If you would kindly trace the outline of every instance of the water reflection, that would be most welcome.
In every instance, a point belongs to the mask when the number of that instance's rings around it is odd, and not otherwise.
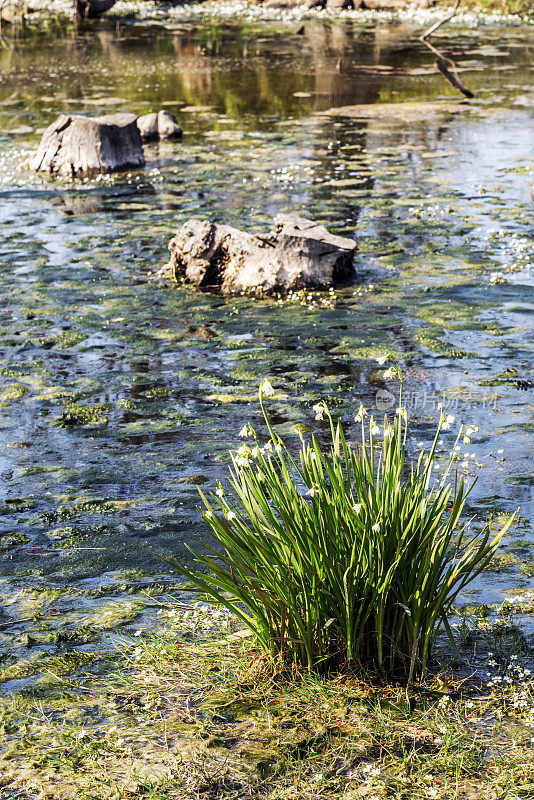
[[[304,36],[279,35],[279,30],[268,30],[260,37],[246,27],[237,25],[192,25],[176,31],[118,27],[103,21],[91,32],[59,38],[39,33],[0,53],[3,81],[0,94],[2,117],[16,115],[19,124],[37,112],[49,117],[84,100],[87,111],[127,104],[140,113],[146,105],[176,109],[181,105],[210,106],[235,118],[257,113],[298,116],[335,106],[402,98],[405,94],[429,97],[436,94],[458,96],[436,71],[433,54],[414,38],[415,31],[406,25],[367,27],[339,22],[306,22]],[[529,45],[522,33],[512,30],[487,35],[488,42],[503,43],[510,48],[504,65],[499,48],[487,49],[488,55],[467,59],[475,49],[472,31],[468,37],[464,32],[440,44],[445,55],[452,54],[468,73],[470,85],[476,91],[488,84],[489,72],[494,90],[511,81],[508,71],[527,66]]]

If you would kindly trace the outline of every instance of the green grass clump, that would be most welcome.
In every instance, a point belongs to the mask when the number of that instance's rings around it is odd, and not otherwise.
[[[260,646],[285,665],[323,673],[346,666],[366,670],[387,678],[402,675],[410,679],[425,672],[437,631],[443,626],[453,641],[447,618],[456,597],[489,563],[511,519],[493,539],[489,525],[472,537],[460,520],[469,489],[461,476],[453,488],[448,478],[453,456],[439,478],[434,478],[435,453],[440,431],[450,426],[450,418],[442,414],[430,453],[421,452],[416,463],[409,465],[406,449],[407,414],[399,408],[392,425],[385,417],[382,431],[371,416],[367,424],[363,407],[356,418],[362,432],[356,445],[347,441],[341,422],[335,424],[324,402],[314,407],[317,419],[329,418],[332,443],[324,450],[313,435],[308,443],[302,435],[298,461],[272,428],[263,399],[275,392],[267,381],[260,387],[259,400],[271,438],[261,447],[253,429],[247,424],[240,435],[254,437],[254,446],[243,445],[234,456],[228,495],[221,488],[208,500],[201,492],[205,505],[203,516],[215,546],[205,543],[206,552],[192,551],[201,570],[170,561],[192,584],[235,614],[252,632]],[[386,376],[399,375],[394,367]]]

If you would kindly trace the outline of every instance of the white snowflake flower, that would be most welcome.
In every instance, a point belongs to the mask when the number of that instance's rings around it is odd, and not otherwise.
[[[260,397],[264,395],[268,397],[274,396],[275,392],[273,387],[269,380],[265,379],[262,383],[259,388],[259,393]]]
[[[315,419],[319,421],[323,420],[324,418],[325,407],[321,402],[320,404],[316,404],[312,406],[314,413],[315,411]]]

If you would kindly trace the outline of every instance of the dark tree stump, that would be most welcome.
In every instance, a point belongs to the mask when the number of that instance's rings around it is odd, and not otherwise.
[[[99,16],[107,11],[115,4],[116,0],[76,0],[76,13],[79,18],[94,18]]]
[[[62,114],[43,134],[40,145],[29,166],[33,170],[77,177],[145,166],[141,137],[137,127],[135,114],[120,113],[95,118]]]

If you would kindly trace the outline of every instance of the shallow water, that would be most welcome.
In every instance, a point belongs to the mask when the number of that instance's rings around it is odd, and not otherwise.
[[[460,420],[480,427],[468,446],[469,474],[478,478],[470,507],[484,521],[520,507],[521,518],[508,536],[499,572],[485,573],[468,596],[476,602],[492,602],[533,585],[532,474],[532,196],[532,28],[449,29],[433,41],[461,67],[460,79],[477,95],[475,100],[451,111],[355,119],[322,113],[332,107],[401,101],[462,100],[433,67],[434,57],[409,26],[307,20],[303,37],[281,25],[203,20],[164,28],[101,22],[82,35],[29,33],[0,53],[0,350],[0,456],[3,502],[0,507],[1,583],[0,642],[6,667],[20,657],[38,663],[65,645],[57,631],[77,631],[70,644],[79,648],[120,624],[139,623],[141,589],[175,584],[159,555],[181,554],[204,533],[197,509],[199,483],[208,491],[227,475],[228,451],[244,421],[260,422],[254,400],[259,382],[268,375],[276,387],[275,422],[287,431],[295,421],[312,422],[311,404],[323,398],[348,422],[360,401],[373,408],[377,390],[388,389],[373,358],[390,350],[405,364],[406,399],[415,423],[412,445],[430,440],[440,401]],[[320,295],[302,304],[211,295],[172,285],[154,275],[166,259],[168,239],[193,214],[260,231],[278,211],[296,211],[324,222],[333,231],[356,238],[359,245],[354,282],[337,290],[333,302]],[[94,114],[126,109],[142,113],[163,107],[175,113],[185,132],[182,142],[145,146],[146,169],[97,181],[70,182],[31,176],[24,165],[43,128],[65,109]],[[69,424],[64,415],[71,402],[90,410],[85,424]]]

